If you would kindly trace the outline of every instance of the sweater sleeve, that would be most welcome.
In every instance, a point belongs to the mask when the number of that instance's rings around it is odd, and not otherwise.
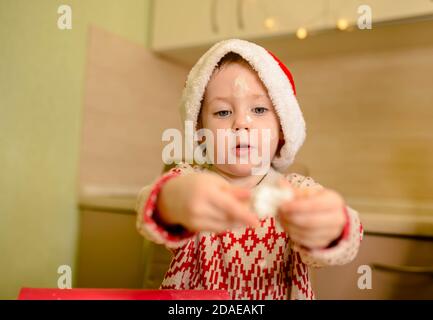
[[[345,205],[343,209],[346,215],[346,223],[342,233],[339,238],[334,241],[331,245],[323,249],[310,249],[294,245],[294,250],[299,252],[300,255],[303,262],[308,265],[314,267],[319,267],[339,265],[343,265],[352,261],[357,255],[363,235],[363,228],[359,218],[358,212],[350,207]],[[310,177],[305,177],[298,174],[291,174],[287,177],[294,187],[307,188],[314,188],[321,189],[324,188]]]
[[[187,174],[194,171],[192,167],[185,163],[181,163],[157,179],[150,185],[143,187],[140,191],[137,198],[135,209],[137,213],[136,227],[139,233],[151,241],[164,245],[168,248],[173,250],[181,247],[188,243],[196,234],[187,230],[180,225],[168,225],[163,223],[159,217],[159,213],[157,209],[157,205],[158,197],[164,184],[170,180],[184,174]]]

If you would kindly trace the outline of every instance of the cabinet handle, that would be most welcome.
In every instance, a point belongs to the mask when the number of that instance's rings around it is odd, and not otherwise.
[[[218,4],[219,1],[217,0],[212,0],[211,3],[210,10],[211,10],[210,14],[211,20],[211,24],[212,32],[214,33],[218,33],[219,31],[218,25],[217,22],[216,11]]]
[[[244,9],[244,0],[238,0],[237,2],[237,6],[236,10],[237,14],[237,19],[238,27],[240,30],[244,30],[245,25],[244,22],[244,17],[243,13]]]
[[[403,273],[407,273],[424,275],[428,275],[433,276],[433,267],[408,266],[389,265],[385,264],[377,263],[373,263],[371,268],[381,271],[390,272]]]

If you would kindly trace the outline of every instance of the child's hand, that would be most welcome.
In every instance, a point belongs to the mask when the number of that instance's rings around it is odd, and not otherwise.
[[[249,209],[249,204],[250,190],[232,186],[224,179],[214,174],[206,173],[193,173],[187,175],[174,178],[167,182],[161,191],[158,201],[158,208],[160,213],[160,217],[168,224],[179,224],[191,231],[209,231],[219,233],[240,225],[258,226],[259,222],[257,217]]]
[[[283,202],[279,208],[279,215],[282,226],[296,244],[312,249],[327,247],[332,241],[338,238],[342,231],[346,222],[346,218],[343,210],[344,206],[344,201],[341,195],[335,191],[328,189],[315,190],[309,189],[297,189],[292,187],[289,182],[285,181],[283,187],[288,187],[293,188],[295,196],[294,200]]]

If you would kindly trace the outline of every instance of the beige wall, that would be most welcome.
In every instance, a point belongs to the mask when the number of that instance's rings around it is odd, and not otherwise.
[[[310,174],[321,182],[340,189],[346,196],[381,201],[431,201],[433,197],[433,173],[431,169],[433,165],[433,130],[432,126],[433,112],[433,46],[417,48],[408,48],[387,52],[371,52],[363,54],[322,58],[295,62],[294,67],[299,85],[299,94],[308,127],[308,138],[299,156],[307,165],[310,170]]]
[[[104,28],[142,45],[147,45],[148,0],[105,0],[67,1],[72,8],[73,30],[62,31],[57,28],[57,8],[66,1],[48,0],[29,1],[23,0],[1,0],[0,5],[0,188],[0,298],[15,299],[21,286],[40,287],[55,287],[57,283],[57,267],[66,263],[75,271],[78,213],[76,205],[76,189],[81,118],[83,96],[87,27],[91,24]]]
[[[432,209],[433,189],[433,124],[433,39],[425,36],[433,33],[433,22],[396,27],[379,28],[364,36],[363,30],[346,36],[348,38],[329,37],[328,54],[311,54],[304,58],[300,56],[285,60],[293,72],[297,86],[297,95],[307,123],[307,138],[296,160],[306,165],[311,176],[324,185],[338,190],[355,204],[364,203],[373,208],[408,206],[420,208],[429,205]],[[312,50],[317,39],[306,39],[312,43]]]

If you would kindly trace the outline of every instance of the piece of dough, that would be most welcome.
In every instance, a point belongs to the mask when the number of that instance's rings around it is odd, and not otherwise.
[[[267,217],[275,217],[278,211],[280,204],[284,201],[291,200],[294,198],[294,194],[292,190],[288,188],[283,188],[275,186],[269,185],[259,186],[253,193],[252,202],[252,207],[254,211],[258,214],[259,219],[263,219]]]

